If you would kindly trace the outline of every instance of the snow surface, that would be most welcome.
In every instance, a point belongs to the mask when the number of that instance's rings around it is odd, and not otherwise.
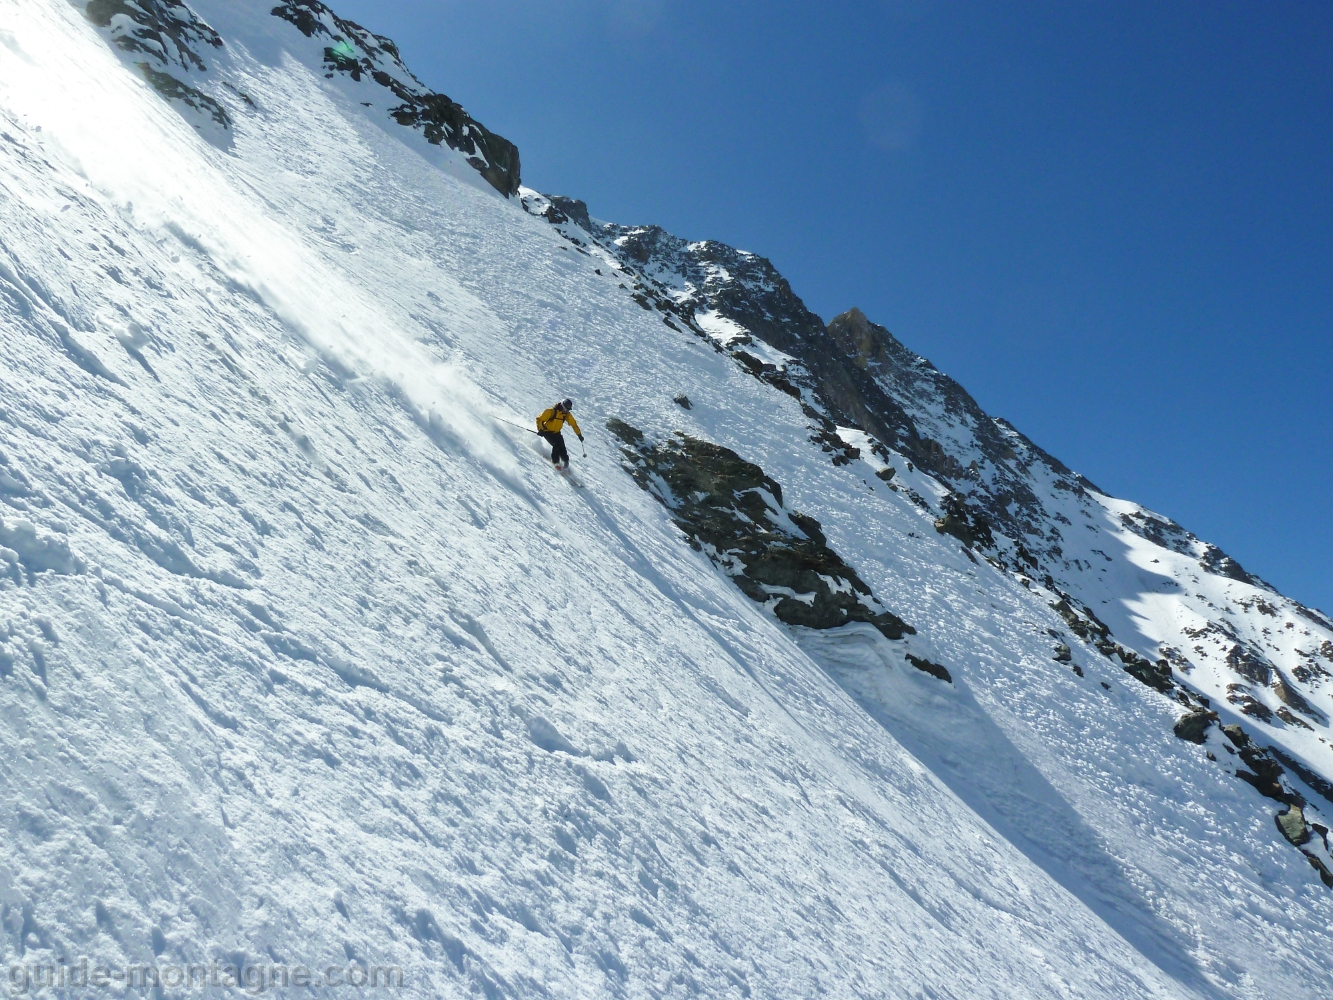
[[[941,486],[900,462],[890,485],[865,460],[836,468],[809,442],[800,404],[640,306],[549,226],[491,191],[468,166],[361,105],[355,84],[325,79],[303,36],[250,0],[202,0],[192,5],[228,42],[214,69],[255,103],[233,102],[234,136],[220,144],[146,86],[65,0],[0,0],[0,458],[3,655],[0,664],[0,961],[205,961],[399,964],[408,996],[1321,997],[1333,991],[1327,956],[1333,897],[1275,828],[1272,805],[1170,729],[1180,708],[1081,648],[1082,679],[1051,659],[1051,634],[1065,627],[1044,596],[964,552],[909,495],[938,498]],[[735,449],[781,483],[788,506],[813,516],[882,602],[918,629],[904,644],[857,625],[825,634],[783,627],[681,538],[664,511],[625,474],[604,420],[614,415],[659,436],[678,429]],[[1166,597],[1123,576],[1164,551],[1117,527],[1120,506],[1097,499],[1120,577],[1105,572],[1107,624],[1159,640],[1179,613]],[[527,425],[536,411],[568,393],[589,439],[581,491],[554,476]],[[949,665],[952,686],[905,665],[905,650]],[[1199,592],[1241,601],[1255,588],[1210,577]],[[1328,754],[1313,729],[1297,750]]]

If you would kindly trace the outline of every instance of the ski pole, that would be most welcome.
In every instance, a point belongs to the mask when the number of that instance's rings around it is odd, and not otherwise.
[[[502,418],[493,418],[498,421],[535,434],[539,433],[537,431],[527,427]]]

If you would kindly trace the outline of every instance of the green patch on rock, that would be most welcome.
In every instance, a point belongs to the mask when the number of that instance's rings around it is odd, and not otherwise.
[[[324,52],[325,64],[330,70],[349,74],[353,80],[359,82],[362,76],[362,67],[356,53],[346,41],[340,39],[335,46],[325,47]]]
[[[882,606],[856,572],[829,546],[818,521],[784,506],[781,486],[757,466],[724,447],[679,433],[661,443],[650,442],[641,431],[613,417],[606,426],[622,442],[626,468],[640,486],[662,502],[694,548],[705,552],[752,600],[769,605],[781,622],[817,629],[835,628],[853,622],[868,622],[891,640],[916,631]]]

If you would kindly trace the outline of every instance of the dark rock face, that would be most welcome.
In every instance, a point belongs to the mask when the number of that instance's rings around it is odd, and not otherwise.
[[[965,547],[970,549],[977,546],[988,548],[994,545],[993,534],[984,516],[978,511],[969,507],[963,499],[956,494],[948,494],[943,501],[944,515],[936,520],[934,525],[937,532],[951,535],[961,541]]]
[[[1207,572],[1256,586],[1269,587],[1261,579],[1245,571],[1241,565],[1215,545],[1204,543],[1204,551],[1199,564]]]
[[[1235,775],[1250,784],[1265,796],[1288,805],[1304,805],[1304,798],[1299,794],[1286,787],[1282,779],[1284,772],[1283,767],[1269,750],[1255,744],[1239,725],[1232,724],[1222,727],[1222,731],[1235,748],[1242,761],[1249,769],[1238,768]]]
[[[206,73],[208,68],[203,55],[210,49],[221,49],[224,43],[217,32],[180,0],[89,0],[83,11],[90,22],[106,31],[111,42],[131,57],[147,82],[160,94],[207,116],[223,129],[230,129],[232,123],[228,112],[218,101],[180,78],[192,72]]]
[[[1228,702],[1238,707],[1242,713],[1265,723],[1271,723],[1273,716],[1271,709],[1248,693],[1249,689],[1243,685],[1228,685]]]
[[[1146,660],[1131,651],[1120,648],[1118,652],[1124,665],[1123,669],[1142,683],[1164,694],[1170,694],[1175,687],[1170,666],[1164,659],[1154,662]]]
[[[136,64],[147,81],[157,92],[169,100],[175,100],[197,111],[207,114],[220,126],[225,129],[230,129],[232,124],[230,116],[223,106],[214,99],[201,91],[175,78],[171,74],[154,69],[151,65],[144,61]]]
[[[224,45],[216,31],[202,20],[180,0],[89,0],[85,8],[85,15],[94,25],[111,30],[113,43],[126,52],[155,60],[164,65],[206,71],[207,67],[201,54],[206,48],[220,48]],[[119,15],[126,17],[133,26],[113,25],[113,18]]]
[[[907,661],[920,670],[948,683],[952,683],[952,679],[948,670],[943,666],[926,659],[917,657],[908,652],[905,657]]]
[[[981,522],[995,527],[1039,555],[1048,555],[1060,538],[1032,484],[1032,472],[1039,467],[1074,493],[1097,488],[1033,444],[1004,420],[989,417],[958,383],[898,341],[886,328],[870,322],[858,308],[831,319],[827,330],[840,351],[874,388],[866,390],[888,402],[874,404],[875,409],[885,413],[890,403],[903,415],[884,442],[909,457],[915,464],[953,486],[956,504],[977,512]]]
[[[550,197],[553,213],[548,220],[557,224],[563,221],[571,222],[586,231],[591,232],[593,226],[588,211],[586,203],[578,199],[556,195]],[[563,218],[555,218],[556,214]]]
[[[680,434],[660,443],[649,442],[642,432],[615,418],[606,426],[622,442],[626,468],[642,488],[653,494],[667,508],[694,548],[706,552],[753,601],[772,605],[773,613],[784,623],[825,630],[854,622],[868,622],[892,640],[915,630],[878,604],[870,589],[828,544],[817,521],[783,505],[781,486],[757,467],[726,448]]]
[[[517,193],[520,185],[520,165],[518,147],[486,129],[449,97],[430,91],[405,67],[395,43],[337,15],[319,0],[287,0],[272,9],[272,14],[292,24],[307,37],[325,42],[324,59],[328,77],[340,72],[359,82],[365,77],[391,92],[400,103],[388,113],[401,125],[421,131],[431,144],[444,144],[467,155],[467,160],[489,183],[508,198]]]
[[[1239,675],[1254,683],[1266,686],[1272,677],[1273,667],[1260,652],[1244,644],[1236,643],[1227,655],[1227,665]]]
[[[1308,702],[1287,680],[1282,671],[1273,666],[1272,671],[1272,688],[1279,698],[1284,704],[1285,708],[1279,710],[1279,715],[1285,713],[1290,716],[1288,709],[1300,712],[1309,717],[1320,721],[1324,721],[1324,714],[1313,707]]]

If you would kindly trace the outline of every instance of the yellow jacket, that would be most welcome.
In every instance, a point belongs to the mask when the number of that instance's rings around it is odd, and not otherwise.
[[[560,433],[565,422],[569,423],[578,437],[582,438],[581,431],[577,422],[570,412],[552,407],[542,412],[536,419],[536,423],[539,433]]]

